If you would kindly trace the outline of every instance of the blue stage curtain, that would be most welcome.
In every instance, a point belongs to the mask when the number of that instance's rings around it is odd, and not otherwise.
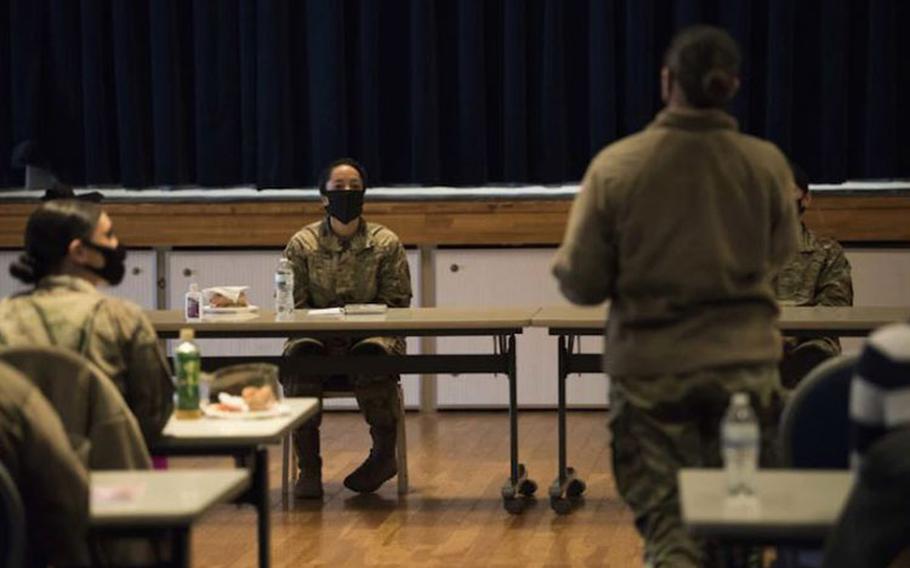
[[[603,146],[646,125],[660,108],[658,73],[670,37],[683,26],[706,22],[727,28],[740,42],[744,56],[742,91],[731,107],[744,131],[770,139],[806,168],[814,182],[839,182],[846,179],[910,177],[910,32],[910,2],[899,0],[397,0],[0,0],[0,106],[0,188],[21,185],[23,172],[10,164],[15,149],[29,148],[29,160],[49,166],[61,179],[74,184],[114,184],[135,187],[174,185],[288,187],[312,186],[319,167],[338,156],[353,155],[365,163],[374,184],[472,185],[557,183],[579,181],[590,158]]]

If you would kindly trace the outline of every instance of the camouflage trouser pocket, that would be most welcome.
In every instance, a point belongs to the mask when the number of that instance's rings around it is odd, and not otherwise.
[[[610,422],[613,471],[618,491],[622,497],[638,517],[656,508],[666,501],[675,490],[675,472],[677,467],[672,458],[672,448],[666,448],[666,436],[660,431],[649,424],[649,420],[639,411],[618,397],[611,394],[611,417]]]

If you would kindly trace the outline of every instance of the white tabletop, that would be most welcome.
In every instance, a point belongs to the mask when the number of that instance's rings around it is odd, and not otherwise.
[[[161,439],[156,443],[155,448],[192,448],[198,446],[222,446],[253,445],[272,443],[278,443],[286,433],[296,428],[315,414],[319,407],[318,400],[314,398],[285,398],[282,403],[290,409],[287,414],[262,419],[216,418],[207,417],[179,420],[172,416],[163,431]]]
[[[130,471],[91,471],[91,501],[90,524],[94,527],[162,526],[187,526],[216,504],[231,500],[245,490],[250,484],[249,472],[244,469],[212,469],[208,470]]]
[[[910,306],[890,306],[800,307],[783,305],[780,310],[779,327],[785,333],[797,333],[801,331],[828,332],[849,335],[865,335],[877,328],[892,322],[905,321],[910,317]],[[537,311],[532,318],[532,326],[556,329],[603,331],[609,313],[608,306],[589,307],[567,306],[546,306]]]
[[[176,333],[182,328],[193,328],[198,336],[251,337],[261,334],[293,335],[302,332],[336,332],[379,331],[392,334],[397,331],[436,330],[442,332],[449,329],[453,335],[460,331],[480,331],[496,329],[510,329],[518,332],[529,325],[533,314],[539,309],[535,306],[523,307],[475,307],[389,308],[386,314],[334,316],[312,315],[305,309],[295,310],[294,319],[287,321],[276,321],[274,311],[260,310],[257,316],[246,319],[234,320],[225,319],[196,322],[187,322],[182,312],[175,310],[146,310],[146,314],[157,333]]]
[[[765,470],[756,473],[756,507],[729,501],[726,497],[725,472],[719,469],[682,469],[679,475],[681,509],[683,521],[693,536],[715,538],[768,541],[823,539],[837,519],[853,484],[853,472],[842,470]]]

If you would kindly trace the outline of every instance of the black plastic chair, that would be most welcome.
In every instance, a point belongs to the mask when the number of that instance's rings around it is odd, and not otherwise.
[[[11,568],[19,568],[23,566],[25,535],[25,521],[23,505],[17,488],[6,468],[0,462],[0,566]]]
[[[811,371],[807,377],[798,385],[785,409],[781,420],[780,439],[784,467],[804,469],[849,469],[850,444],[849,401],[851,380],[857,359],[857,355],[843,355],[826,361]]]

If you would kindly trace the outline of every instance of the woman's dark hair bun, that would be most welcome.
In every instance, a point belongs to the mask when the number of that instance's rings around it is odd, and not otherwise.
[[[728,102],[732,98],[735,93],[735,80],[729,73],[719,68],[715,68],[708,71],[702,79],[702,90],[705,97],[711,104],[711,106],[722,106]]]
[[[27,253],[22,253],[9,267],[10,274],[17,279],[26,284],[35,284],[44,276],[38,274],[38,263],[32,256]]]

